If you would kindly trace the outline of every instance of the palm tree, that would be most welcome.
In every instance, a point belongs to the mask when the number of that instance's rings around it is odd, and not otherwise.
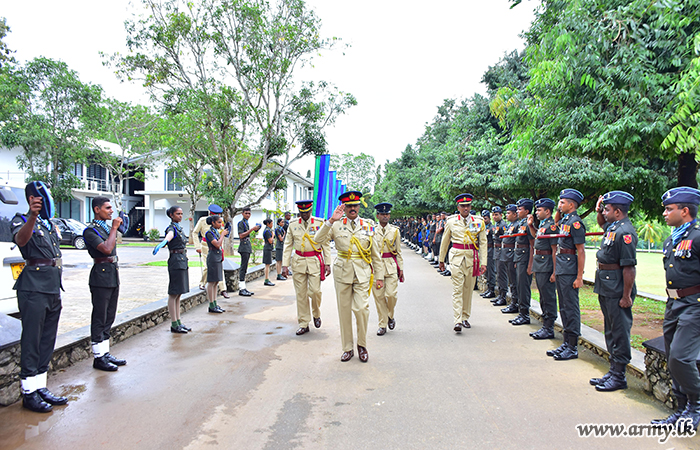
[[[651,251],[651,245],[663,241],[663,229],[660,223],[656,220],[649,220],[646,214],[641,214],[635,225],[639,239],[647,242],[648,246],[648,251]]]

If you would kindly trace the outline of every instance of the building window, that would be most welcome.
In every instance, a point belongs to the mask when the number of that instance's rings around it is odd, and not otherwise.
[[[96,164],[92,164],[87,168],[86,185],[87,190],[93,190],[107,192],[107,170],[103,167]]]
[[[175,172],[165,169],[165,191],[181,191],[183,186],[176,182],[177,175]]]

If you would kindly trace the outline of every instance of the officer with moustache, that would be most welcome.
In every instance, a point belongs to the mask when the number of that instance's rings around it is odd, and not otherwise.
[[[119,366],[126,365],[126,361],[115,357],[109,352],[110,346],[111,327],[116,316],[120,282],[116,246],[117,231],[122,222],[120,217],[112,218],[113,209],[108,197],[99,196],[92,199],[92,207],[95,218],[84,231],[83,235],[88,253],[93,259],[94,263],[89,276],[89,283],[93,307],[91,321],[91,336],[92,348],[94,356],[93,365],[95,369],[106,371],[117,371]],[[106,221],[112,219],[111,227],[107,225]]]
[[[517,284],[517,274],[514,261],[515,241],[516,237],[505,237],[501,239],[502,244],[501,257],[501,263],[505,266],[505,270],[507,274],[508,285],[511,293],[511,302],[506,308],[500,309],[503,314],[514,314],[519,312],[519,306]],[[506,207],[506,219],[508,223],[505,228],[504,235],[511,236],[517,232],[518,228],[517,206],[514,204],[508,204]]]
[[[555,207],[554,201],[548,198],[541,198],[535,202],[535,213],[540,225],[535,229],[535,219],[530,215],[527,219],[528,226],[531,235],[537,235],[534,245],[532,269],[534,273],[539,294],[543,325],[540,329],[529,334],[533,339],[538,340],[554,338],[554,326],[557,316],[557,304],[555,278],[554,272],[556,261],[555,257],[558,241],[554,238],[546,238],[542,236],[558,234],[558,229],[552,217],[552,213]]]
[[[315,328],[321,328],[320,306],[322,298],[321,283],[330,273],[330,255],[330,243],[320,244],[315,240],[316,234],[323,223],[323,219],[310,216],[313,205],[313,200],[301,200],[296,202],[299,212],[299,219],[290,221],[284,243],[282,263],[282,276],[288,276],[290,263],[293,267],[292,277],[296,293],[297,307],[297,317],[299,326],[295,335],[302,335],[309,332],[312,315]],[[309,305],[309,298],[311,302],[311,309]]]
[[[403,266],[403,260],[401,252],[401,235],[399,230],[396,226],[389,224],[391,209],[393,205],[385,202],[375,205],[376,215],[380,225],[375,229],[373,245],[377,247],[381,255],[384,274],[384,286],[381,290],[373,286],[373,292],[379,320],[378,336],[386,335],[387,325],[390,331],[395,329],[395,310],[398,294],[398,283],[404,281]]]
[[[518,220],[516,228],[516,234],[525,234],[522,236],[517,236],[515,245],[514,256],[514,263],[516,267],[516,278],[518,297],[519,314],[516,318],[509,321],[512,325],[521,325],[530,324],[530,320],[529,313],[531,301],[532,265],[534,241],[535,235],[530,233],[527,223],[527,219],[531,214],[534,203],[531,199],[523,198],[516,203]]]
[[[54,204],[49,189],[43,182],[35,181],[28,184],[25,189],[25,195],[30,208],[27,214],[16,214],[11,221],[11,230],[13,238],[25,260],[25,266],[19,275],[13,289],[17,291],[17,296],[22,325],[20,344],[20,380],[23,399],[22,406],[30,411],[44,413],[52,411],[52,405],[65,405],[69,399],[65,397],[57,397],[47,389],[47,374],[54,348],[60,314],[62,307],[60,293],[62,286],[62,255],[59,247],[60,233],[49,219],[54,216]]]
[[[316,236],[316,242],[324,244],[333,238],[337,251],[337,255],[334,265],[334,277],[340,325],[342,349],[341,362],[347,362],[354,356],[353,341],[352,316],[354,312],[357,326],[357,348],[360,361],[367,362],[369,357],[366,342],[369,308],[368,298],[373,280],[377,289],[384,289],[384,267],[379,249],[372,243],[376,224],[371,220],[359,218],[358,212],[363,193],[356,191],[348,191],[338,196],[341,203],[335,210],[333,214],[321,227]]]
[[[453,286],[453,309],[454,325],[453,330],[460,334],[463,328],[471,328],[469,321],[471,311],[472,295],[476,277],[486,272],[487,246],[486,230],[483,219],[478,216],[470,214],[473,195],[466,193],[454,197],[458,207],[458,214],[449,218],[446,223],[439,258],[441,269],[444,270],[444,261],[451,243],[452,248],[449,252],[450,269],[452,273],[451,277]]]
[[[484,298],[495,298],[496,280],[496,269],[494,261],[494,238],[493,236],[495,227],[491,221],[490,212],[488,209],[484,209],[481,213],[483,219],[486,227],[487,239],[487,274],[486,278],[487,284],[487,290],[480,295]]]
[[[638,240],[635,229],[628,217],[629,207],[635,197],[625,191],[611,191],[599,198],[596,207],[598,224],[605,233],[596,257],[596,271],[594,292],[598,294],[601,310],[603,314],[606,346],[610,356],[610,370],[603,377],[590,379],[590,383],[599,391],[613,391],[627,388],[625,373],[627,364],[631,361],[630,333],[633,321],[631,310],[636,293],[635,279],[636,275],[636,247]]]
[[[563,327],[564,341],[562,345],[556,349],[547,351],[547,355],[552,357],[556,360],[568,360],[578,358],[577,344],[580,333],[580,322],[579,290],[583,283],[582,279],[585,262],[585,225],[577,213],[578,208],[583,201],[584,197],[577,189],[563,189],[560,193],[557,213],[554,220],[559,222],[560,233],[566,236],[558,238],[558,252],[556,258],[556,283],[560,306],[560,311]]]
[[[671,235],[665,241],[663,247],[663,262],[666,275],[666,283],[667,299],[663,325],[664,339],[669,371],[672,379],[672,388],[678,404],[678,409],[667,418],[652,421],[653,424],[674,425],[681,419],[688,420],[693,429],[697,429],[700,418],[700,376],[696,362],[700,349],[700,259],[700,224],[697,220],[698,203],[700,205],[700,190],[689,187],[676,187],[663,194],[662,201],[664,208],[663,216],[668,225],[674,227]]]

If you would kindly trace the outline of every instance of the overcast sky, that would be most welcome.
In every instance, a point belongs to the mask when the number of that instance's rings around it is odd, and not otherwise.
[[[533,18],[532,9],[538,1],[525,2],[511,10],[508,0],[434,0],[430,1],[356,0],[352,2],[333,0],[308,0],[322,21],[322,35],[340,37],[350,48],[332,52],[315,59],[314,68],[302,72],[302,79],[323,79],[356,96],[358,105],[339,118],[335,126],[326,133],[329,150],[334,153],[366,153],[374,155],[377,163],[397,159],[406,145],[414,143],[435,115],[437,107],[447,98],[466,98],[486,91],[480,81],[485,70],[496,62],[507,52],[525,47],[519,34],[528,28]],[[123,23],[130,14],[129,0],[96,1],[92,0],[25,0],[4,2],[0,15],[5,17],[12,31],[5,40],[21,62],[40,56],[62,60],[79,73],[81,81],[103,85],[106,95],[125,101],[148,104],[148,97],[140,86],[119,82],[109,69],[103,66],[98,52],[125,52],[125,33]],[[307,162],[295,168],[304,172],[311,165]]]

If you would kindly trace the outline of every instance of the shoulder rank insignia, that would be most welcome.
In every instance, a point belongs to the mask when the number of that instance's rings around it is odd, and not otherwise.
[[[582,224],[578,221],[577,221],[573,223],[573,227],[578,230],[579,228],[580,230],[581,225]]]

